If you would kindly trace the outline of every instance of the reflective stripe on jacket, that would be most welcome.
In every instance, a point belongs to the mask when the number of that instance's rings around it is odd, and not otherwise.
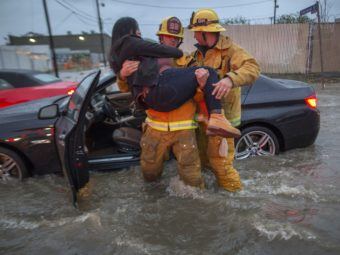
[[[240,86],[253,84],[259,76],[260,70],[259,66],[255,59],[246,51],[235,43],[228,37],[220,36],[219,40],[213,48],[206,51],[205,56],[197,49],[192,55],[192,60],[190,65],[195,66],[208,66],[214,68],[218,73],[220,79],[221,79],[227,76],[232,80],[235,87],[230,91],[226,97],[222,99],[222,106],[226,116],[233,126],[238,126],[241,122],[241,90]]]
[[[196,102],[193,100],[201,100],[203,97],[203,91],[198,90],[196,94],[194,99],[189,100],[178,108],[172,111],[168,112],[161,112],[150,109],[146,110],[147,117],[146,122],[149,126],[157,130],[162,131],[176,131],[181,130],[194,129],[198,127],[198,126],[195,120],[196,106]],[[180,58],[173,61],[173,66],[179,68],[186,67],[187,63],[193,58],[184,56]],[[122,92],[126,92],[128,89],[127,83],[118,78],[117,79],[117,84],[119,88]]]

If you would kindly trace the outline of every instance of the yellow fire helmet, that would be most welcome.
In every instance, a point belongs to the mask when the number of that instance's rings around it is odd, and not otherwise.
[[[183,39],[184,31],[181,21],[176,17],[172,16],[173,17],[168,17],[162,20],[161,24],[160,24],[158,32],[156,34],[157,36],[164,35],[168,35],[176,37]]]
[[[214,10],[210,9],[200,9],[197,11],[192,13],[191,19],[190,20],[190,24],[188,27],[191,31],[206,32],[219,32],[226,31],[226,29],[221,26],[219,22],[219,18],[217,14]]]

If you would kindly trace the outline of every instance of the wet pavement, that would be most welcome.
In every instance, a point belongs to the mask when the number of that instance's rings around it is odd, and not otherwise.
[[[182,185],[176,174],[176,165],[174,161],[167,163],[161,183],[145,184],[140,175],[139,166],[117,172],[93,173],[88,193],[83,195],[79,211],[73,208],[69,199],[64,179],[58,176],[52,175],[28,179],[19,185],[13,180],[0,181],[0,254],[182,254],[340,254],[340,157],[340,84],[327,85],[325,90],[318,89],[319,107],[321,114],[321,129],[315,144],[307,148],[292,150],[275,157],[255,158],[236,162],[244,184],[244,190],[234,194],[217,189],[214,178],[210,172],[204,172],[207,188],[204,192]]]

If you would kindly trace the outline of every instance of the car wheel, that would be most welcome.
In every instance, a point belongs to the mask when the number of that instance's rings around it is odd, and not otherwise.
[[[251,126],[253,127],[248,127],[242,130],[242,134],[240,138],[236,141],[235,152],[235,159],[239,160],[251,157],[258,156],[274,155],[279,153],[279,143],[277,138],[275,134],[269,129],[265,127],[259,126]]]
[[[20,180],[29,176],[27,167],[26,167],[25,163],[19,155],[11,150],[4,148],[0,148],[0,178],[12,177],[16,178]]]

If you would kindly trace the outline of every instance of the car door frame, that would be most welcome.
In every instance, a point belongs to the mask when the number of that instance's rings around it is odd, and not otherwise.
[[[77,192],[89,182],[89,167],[84,145],[84,136],[83,132],[87,109],[98,84],[101,71],[98,71],[90,74],[83,79],[72,96],[71,97],[66,110],[70,108],[72,103],[72,97],[76,97],[78,89],[82,89],[81,85],[85,80],[91,76],[93,76],[91,83],[84,95],[81,106],[78,110],[79,112],[76,120],[68,115],[66,111],[58,119],[55,125],[56,131],[55,136],[57,148],[63,172],[65,176],[72,195],[72,202],[75,207],[78,207],[77,200]],[[73,105],[72,107],[77,107]]]

